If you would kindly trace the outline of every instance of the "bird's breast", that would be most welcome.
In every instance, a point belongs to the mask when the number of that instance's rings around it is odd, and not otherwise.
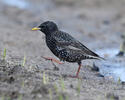
[[[58,56],[58,51],[59,53],[58,48],[56,44],[56,41],[54,39],[50,38],[46,38],[46,43],[48,47],[52,52],[54,55]]]

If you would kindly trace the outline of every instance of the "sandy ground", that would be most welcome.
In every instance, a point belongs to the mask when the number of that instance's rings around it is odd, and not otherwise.
[[[102,62],[91,60],[83,61],[83,66],[80,73],[81,80],[65,77],[70,74],[74,75],[79,65],[65,62],[63,65],[54,64],[50,61],[45,60],[40,56],[49,56],[58,59],[50,51],[47,47],[45,43],[45,39],[44,35],[40,32],[32,32],[31,28],[38,25],[43,22],[47,20],[52,20],[56,22],[61,30],[68,32],[88,47],[94,51],[98,49],[111,48],[118,48],[121,41],[120,35],[125,31],[125,5],[124,7],[125,2],[121,0],[76,0],[69,0],[65,1],[61,0],[45,0],[34,2],[34,0],[26,0],[33,5],[27,9],[20,9],[16,7],[9,6],[2,3],[0,5],[0,44],[1,60],[2,58],[3,51],[5,47],[7,51],[6,61],[0,60],[0,94],[1,100],[63,100],[125,100],[125,85],[118,82],[115,82],[112,78],[99,75],[99,73],[91,69],[94,62]],[[26,57],[26,62],[23,68],[22,64],[24,56]],[[47,82],[45,84],[43,81],[44,71],[46,78]]]

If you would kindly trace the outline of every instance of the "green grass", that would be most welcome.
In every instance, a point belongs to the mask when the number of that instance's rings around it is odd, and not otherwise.
[[[7,100],[11,100],[11,96],[10,98],[8,95]]]
[[[54,84],[54,88],[57,94],[58,94],[58,89],[57,84]]]
[[[64,100],[63,92],[65,91],[65,84],[64,84],[64,81],[62,77],[61,76],[59,81],[59,88],[56,83],[54,84],[54,88],[58,97],[58,100]],[[68,100],[68,96],[66,96],[65,100]],[[61,92],[58,91],[61,89]],[[60,89],[59,89],[60,88]]]
[[[80,96],[81,85],[81,81],[82,80],[78,79],[77,88],[76,87],[78,96]]]
[[[42,75],[43,79],[43,84],[48,84],[49,80],[49,76],[47,74],[46,75],[44,71],[43,73],[43,77]]]
[[[26,56],[24,55],[22,66],[24,67],[26,62]]]
[[[47,73],[46,76],[46,82],[49,83],[49,77]]]
[[[70,97],[66,96],[66,100],[69,100],[69,98]]]
[[[121,84],[121,80],[119,76],[118,80],[118,84]]]
[[[59,96],[59,99],[57,100],[63,100],[63,97],[61,93]]]
[[[24,85],[24,80],[23,80],[21,85],[23,89]]]
[[[3,56],[3,60],[7,59],[6,58],[6,48],[4,48],[4,51],[2,55]]]
[[[5,96],[3,95],[0,100],[5,100]]]
[[[65,91],[65,88],[64,81],[61,76],[60,81],[60,85],[63,92]]]
[[[49,100],[52,100],[53,96],[52,98],[52,91],[53,90],[49,89]]]
[[[20,94],[17,100],[23,100],[22,97],[22,95]]]
[[[43,84],[46,84],[47,83],[46,80],[45,72],[43,72]]]

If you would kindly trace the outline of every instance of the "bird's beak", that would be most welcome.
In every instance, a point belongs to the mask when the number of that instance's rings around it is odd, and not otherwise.
[[[42,28],[35,27],[31,29],[34,30],[32,31],[39,30]]]

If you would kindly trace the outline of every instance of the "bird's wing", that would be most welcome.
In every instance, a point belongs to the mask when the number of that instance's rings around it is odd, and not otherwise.
[[[54,38],[56,41],[57,45],[64,46],[67,48],[75,50],[79,50],[82,51],[87,55],[89,55],[101,58],[102,57],[98,57],[100,56],[98,55],[89,49],[81,43],[74,38],[70,35],[68,33],[62,32],[60,30],[60,33],[56,33],[54,36]]]

